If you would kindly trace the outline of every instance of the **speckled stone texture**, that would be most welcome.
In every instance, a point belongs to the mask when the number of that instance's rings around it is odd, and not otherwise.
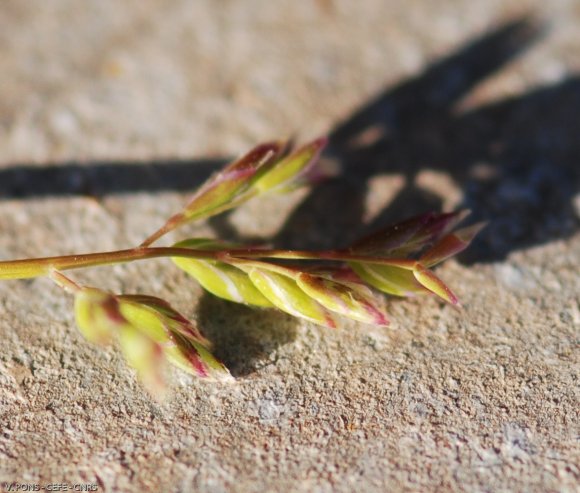
[[[75,280],[119,292],[153,294],[167,299],[201,326],[238,380],[229,386],[200,382],[175,371],[173,398],[158,405],[142,390],[116,348],[102,350],[85,342],[75,327],[69,298],[46,279],[0,282],[0,482],[27,484],[95,484],[99,491],[300,492],[468,491],[473,492],[576,492],[580,482],[579,412],[580,260],[580,3],[576,0],[451,0],[269,1],[88,0],[5,0],[0,8],[0,259],[124,248],[138,244],[184,202],[192,190],[222,163],[263,140],[294,135],[301,141],[328,133],[332,139],[324,158],[343,172],[314,190],[256,199],[230,214],[171,234],[165,242],[197,234],[298,248],[342,246],[372,229],[423,211],[467,207],[490,224],[468,253],[437,270],[463,300],[460,311],[433,300],[386,300],[393,323],[389,329],[350,324],[331,332],[275,312],[256,311],[212,298],[166,260],[74,272]]]

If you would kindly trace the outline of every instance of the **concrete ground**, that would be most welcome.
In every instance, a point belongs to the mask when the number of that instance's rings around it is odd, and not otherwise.
[[[74,279],[117,292],[153,294],[167,299],[201,326],[238,380],[229,386],[198,381],[175,372],[173,398],[158,405],[142,390],[116,348],[101,350],[84,341],[74,325],[71,300],[46,279],[0,282],[0,482],[27,485],[96,485],[99,491],[300,492],[396,491],[575,492],[580,484],[579,408],[580,260],[580,3],[576,0],[437,0],[321,0],[308,2],[144,0],[125,1],[4,0],[0,10],[0,259],[133,247],[159,226],[219,164],[264,140],[295,135],[300,142],[327,133],[332,141],[324,158],[343,170],[336,178],[312,190],[254,200],[233,213],[174,233],[169,239],[206,235],[310,249],[345,245],[367,231],[422,211],[470,207],[474,218],[491,221],[469,252],[438,270],[463,300],[461,311],[430,300],[386,300],[394,326],[387,329],[349,324],[337,332],[298,322],[282,314],[252,310],[210,297],[166,260],[80,271]]]

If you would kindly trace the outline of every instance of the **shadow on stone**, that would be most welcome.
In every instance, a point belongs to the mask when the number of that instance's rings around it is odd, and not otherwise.
[[[446,197],[429,179],[434,175],[444,176],[463,196],[458,206],[473,210],[473,220],[487,220],[490,224],[460,259],[465,262],[500,260],[514,250],[570,236],[579,229],[579,218],[573,200],[580,190],[579,142],[577,116],[580,112],[580,78],[575,77],[511,98],[462,110],[461,103],[474,87],[541,38],[543,34],[542,26],[529,19],[520,19],[467,44],[463,49],[429,67],[417,77],[387,90],[362,107],[330,133],[330,145],[324,157],[338,161],[343,174],[312,191],[288,219],[274,240],[275,245],[291,248],[326,248],[330,246],[346,246],[359,237],[404,218],[430,210],[440,210]],[[370,179],[382,175],[402,177],[403,186],[392,200],[366,225],[363,220]]]
[[[580,77],[573,77],[514,97],[463,109],[461,105],[474,88],[542,38],[543,27],[531,18],[521,18],[467,43],[458,51],[429,66],[419,75],[385,91],[365,104],[330,133],[330,144],[322,159],[336,160],[342,171],[341,175],[315,188],[293,212],[274,238],[262,239],[283,248],[322,248],[346,246],[360,236],[415,214],[442,208],[446,192],[433,183],[433,175],[442,176],[458,191],[460,198],[456,206],[471,208],[474,220],[487,220],[490,224],[460,260],[469,263],[502,259],[512,251],[570,236],[580,229],[580,216],[574,201],[580,190],[580,146],[577,117],[580,112]],[[112,193],[156,192],[166,190],[191,191],[226,160],[201,159],[188,161],[63,163],[45,167],[14,165],[0,170],[0,198],[21,198],[57,195],[104,195]],[[400,176],[403,185],[392,200],[365,224],[365,203],[371,180],[381,176]],[[244,238],[225,214],[209,221],[217,234],[224,239],[259,242],[259,238]]]
[[[199,324],[206,336],[212,341],[214,354],[223,361],[235,377],[247,376],[260,368],[276,362],[278,348],[295,340],[297,335],[297,321],[292,317],[274,309],[264,309],[252,308],[220,299],[208,293],[204,293],[199,302],[197,311]]]
[[[82,163],[68,162],[39,167],[24,164],[7,167],[0,169],[0,198],[23,199],[32,197],[85,195],[99,197],[114,194],[135,193],[143,191],[147,192],[180,191],[185,192],[190,191],[205,180],[208,176],[226,163],[227,159],[169,160],[141,161],[86,162]]]

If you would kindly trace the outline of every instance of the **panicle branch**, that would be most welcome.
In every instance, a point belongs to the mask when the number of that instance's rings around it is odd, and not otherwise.
[[[466,249],[485,224],[477,224],[456,230],[456,226],[468,215],[469,211],[423,214],[393,225],[357,242],[347,249],[316,251],[251,248],[214,239],[196,238],[181,241],[169,247],[151,247],[153,243],[187,222],[205,219],[237,206],[253,197],[270,191],[285,192],[320,179],[325,173],[315,169],[316,161],[327,142],[322,137],[294,150],[285,142],[270,142],[256,147],[209,178],[181,211],[175,214],[136,248],[114,251],[6,261],[0,261],[0,280],[46,276],[75,297],[75,317],[80,331],[89,341],[99,344],[117,341],[130,365],[135,369],[147,389],[157,398],[165,393],[165,366],[168,362],[196,376],[224,380],[231,378],[226,368],[211,352],[211,345],[198,328],[160,298],[144,295],[112,294],[97,288],[79,285],[61,271],[167,257],[214,295],[230,301],[263,308],[276,308],[296,317],[331,328],[338,327],[343,319],[384,326],[390,324],[378,292],[399,296],[434,295],[452,304],[458,304],[458,298],[431,268]]]

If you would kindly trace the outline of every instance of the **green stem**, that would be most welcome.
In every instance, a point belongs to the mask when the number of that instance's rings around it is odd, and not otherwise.
[[[30,278],[47,275],[54,270],[66,270],[128,262],[161,257],[187,257],[203,259],[215,259],[217,255],[213,252],[178,248],[136,248],[132,249],[85,254],[60,256],[17,260],[0,262],[0,279],[19,279]]]
[[[363,262],[395,266],[405,269],[412,270],[416,267],[417,261],[405,259],[394,259],[356,255],[343,251],[304,251],[253,249],[238,249],[218,251],[213,251],[171,247],[149,247],[96,253],[4,261],[0,262],[0,280],[30,278],[48,275],[55,270],[66,270],[114,264],[163,257],[176,257],[213,260],[218,260],[235,263],[237,258],[242,259],[260,258],[329,261],[346,261]]]
[[[349,262],[362,262],[399,267],[406,270],[412,270],[416,268],[418,262],[412,259],[380,257],[375,257],[353,254],[343,250],[305,251],[298,250],[256,249],[232,249],[220,253],[229,257],[238,258],[266,258],[277,259],[300,260],[334,261]]]
[[[149,246],[169,232],[173,230],[183,223],[185,219],[184,213],[179,213],[174,215],[169,219],[168,219],[164,225],[152,234],[141,243],[140,248],[145,248]]]

